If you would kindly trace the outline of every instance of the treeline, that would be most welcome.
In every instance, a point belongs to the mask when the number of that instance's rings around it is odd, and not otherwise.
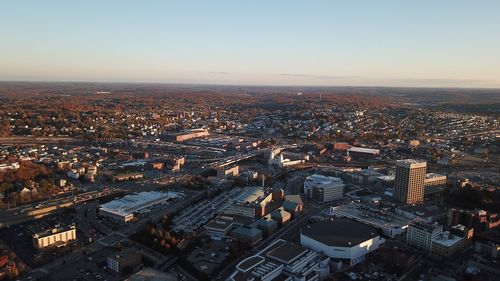
[[[22,161],[18,170],[11,169],[1,172],[0,173],[0,192],[5,197],[4,202],[8,202],[11,204],[25,204],[30,203],[36,200],[45,199],[62,191],[55,185],[55,179],[50,169],[42,165],[27,161]],[[21,192],[23,188],[28,188],[29,192]]]
[[[170,223],[170,218],[165,215],[160,223],[156,224],[149,222],[144,229],[136,234],[132,238],[136,241],[161,253],[167,254],[178,251],[177,247],[180,242],[184,239],[183,235],[175,233],[169,232],[168,226]]]
[[[26,181],[20,185],[23,187],[31,188],[31,192],[24,192],[26,193],[16,191],[15,187],[16,186],[12,184],[0,185],[1,189],[5,188],[6,196],[9,203],[14,204],[25,204],[32,203],[33,201],[45,199],[58,193],[62,190],[57,187],[51,179],[43,179],[39,182],[35,182],[31,180]]]
[[[10,169],[0,172],[0,183],[10,183],[31,180],[35,179],[35,177],[42,175],[47,175],[51,172],[48,168],[43,165],[37,164],[30,161],[21,161],[19,169]]]
[[[179,183],[182,187],[194,190],[204,190],[205,188],[205,179],[203,176],[199,175],[194,175],[190,176],[186,176],[182,178],[179,182]]]
[[[21,261],[19,259],[14,252],[6,249],[0,249],[0,280],[13,280],[22,274],[27,268],[25,264]]]
[[[8,121],[6,120],[0,120],[0,137],[7,137],[11,135],[10,129],[10,125]]]

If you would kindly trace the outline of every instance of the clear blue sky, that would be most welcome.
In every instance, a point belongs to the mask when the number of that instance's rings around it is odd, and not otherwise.
[[[101,0],[67,1],[38,0],[30,1],[0,1],[0,80],[99,81],[236,84],[309,85],[433,86],[454,87],[500,87],[500,0],[414,0],[316,1],[312,0],[212,1],[153,1]]]

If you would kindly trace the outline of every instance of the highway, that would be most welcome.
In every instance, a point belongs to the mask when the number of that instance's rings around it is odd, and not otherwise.
[[[51,214],[59,209],[73,206],[76,203],[80,203],[92,200],[122,191],[112,189],[105,191],[96,191],[66,194],[61,195],[54,198],[25,205],[14,207],[16,208],[4,209],[0,209],[0,228],[10,225],[18,224],[45,216]]]

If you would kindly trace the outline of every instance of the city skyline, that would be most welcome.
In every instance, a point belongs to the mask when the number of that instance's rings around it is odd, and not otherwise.
[[[193,281],[368,280],[491,281],[498,279],[500,259],[500,38],[498,34],[500,1],[433,0],[405,1],[276,0],[272,1],[133,0],[41,1],[27,0],[0,2],[0,280],[39,281],[113,281],[170,280]]]
[[[360,4],[335,1],[317,1],[313,3],[294,1],[239,3],[224,1],[210,4],[198,1],[178,1],[166,3],[155,1],[136,3],[126,1],[101,3],[94,0],[70,5],[61,1],[3,3],[0,12],[0,33],[4,39],[0,49],[0,81],[73,81],[256,85],[351,86],[500,88],[500,37],[495,34],[500,21],[495,14],[500,5],[497,1],[483,1],[480,5],[467,1],[422,1],[411,3],[392,1],[367,2]]]

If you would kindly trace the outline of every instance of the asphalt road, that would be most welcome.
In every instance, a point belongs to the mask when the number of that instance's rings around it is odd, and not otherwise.
[[[81,202],[92,200],[118,192],[118,190],[111,190],[110,193],[99,191],[66,194],[57,196],[51,199],[35,202],[31,204],[24,205],[9,209],[0,209],[0,228],[9,225],[16,224],[35,219],[52,213],[59,208],[72,206],[75,202],[75,198],[82,198],[78,201]]]
[[[24,276],[21,280],[29,280],[43,276],[62,266],[65,264],[70,264],[77,261],[82,258],[84,258],[84,252],[91,253],[98,251],[103,247],[98,241],[94,241],[89,245],[66,256],[50,263],[35,269]],[[188,205],[194,200],[196,200],[197,196],[193,196],[188,200],[180,201],[175,203],[167,209],[158,209],[157,213],[151,214],[116,232],[123,234],[124,236],[128,236],[140,229],[150,220],[159,220],[164,215],[174,213]],[[78,212],[78,214],[84,217],[78,218],[81,220],[85,219],[84,215],[85,209],[91,210],[94,203],[88,204],[86,208],[81,208]],[[105,239],[114,233],[111,233],[98,240]],[[158,262],[163,263],[167,261],[163,259]]]

